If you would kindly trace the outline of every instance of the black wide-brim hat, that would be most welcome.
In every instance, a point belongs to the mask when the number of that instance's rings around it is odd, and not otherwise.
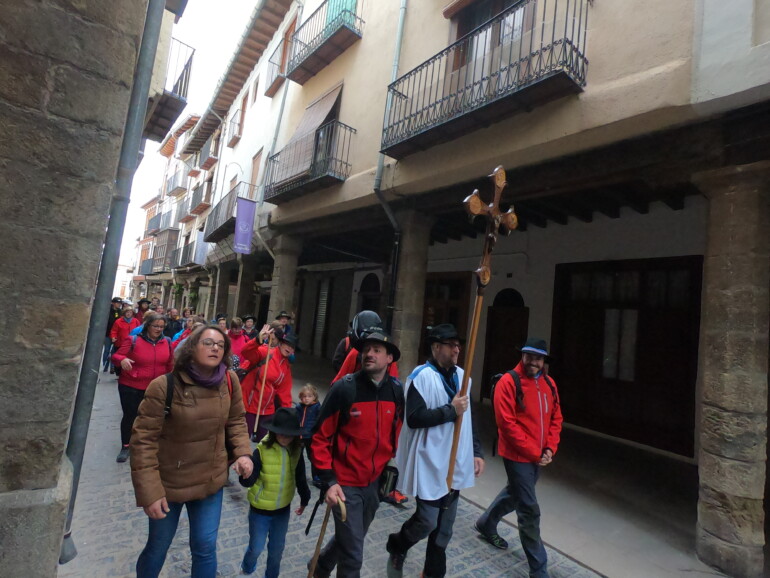
[[[547,343],[544,339],[536,338],[528,338],[523,346],[519,348],[517,347],[518,351],[525,353],[529,353],[542,356],[547,359],[552,359],[548,352]]]
[[[298,342],[298,338],[296,334],[292,333],[283,335],[277,336],[280,342],[288,344],[296,349]],[[276,332],[277,334],[277,329]]]
[[[285,317],[289,319],[293,319],[292,315],[288,312],[284,310],[281,310],[275,318],[275,320],[279,320],[280,318]]]
[[[368,342],[376,342],[384,345],[389,353],[393,356],[393,362],[397,362],[400,358],[400,350],[392,340],[392,338],[383,331],[374,331],[376,332],[367,333],[360,342],[361,348]]]
[[[299,418],[296,411],[292,408],[283,407],[276,409],[272,422],[265,426],[268,430],[276,434],[291,436],[299,436],[301,433],[301,428]]]
[[[256,317],[252,315],[247,315],[243,317],[242,316],[242,321],[245,322],[250,319],[256,322]]]
[[[427,342],[429,345],[433,343],[446,341],[447,340],[457,340],[463,344],[465,340],[459,334],[454,325],[450,323],[444,323],[429,328],[428,333]]]
[[[150,304],[151,302],[151,300],[145,298],[141,298],[137,303],[139,305],[143,303],[147,303]]]

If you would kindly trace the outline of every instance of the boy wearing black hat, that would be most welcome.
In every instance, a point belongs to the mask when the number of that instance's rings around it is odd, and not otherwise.
[[[334,383],[323,403],[312,440],[311,459],[322,482],[329,486],[325,500],[330,507],[337,505],[337,498],[346,503],[347,519],[342,522],[338,508],[334,507],[335,535],[325,546],[319,557],[314,576],[327,578],[337,565],[337,577],[358,577],[362,566],[364,537],[379,505],[379,478],[395,451],[403,417],[404,405],[403,386],[387,373],[388,366],[400,357],[400,351],[387,334],[377,331],[367,334],[362,341],[362,369]]]
[[[452,324],[441,324],[431,328],[428,337],[431,353],[429,360],[411,373],[406,382],[406,426],[401,431],[396,461],[401,476],[398,485],[401,491],[416,497],[416,510],[413,516],[403,524],[399,532],[389,535],[386,548],[390,555],[387,566],[388,578],[400,577],[408,550],[422,539],[428,537],[423,574],[424,578],[443,578],[446,573],[446,549],[451,538],[460,491],[474,485],[474,478],[484,472],[484,462],[480,442],[474,430],[471,414],[467,412],[470,402],[469,395],[461,396],[459,392],[464,370],[456,365],[461,347],[459,334]],[[446,481],[456,419],[465,412],[462,422],[451,488],[447,488]]]
[[[516,367],[502,376],[496,385],[493,402],[498,430],[498,453],[503,459],[508,482],[485,512],[477,520],[475,527],[482,537],[497,548],[506,549],[508,544],[497,532],[497,525],[502,517],[516,509],[521,543],[528,561],[531,578],[548,578],[546,552],[540,536],[540,510],[534,489],[541,468],[550,464],[559,444],[562,421],[562,417],[556,384],[544,369],[548,354],[546,340],[530,338],[520,350],[523,358]]]

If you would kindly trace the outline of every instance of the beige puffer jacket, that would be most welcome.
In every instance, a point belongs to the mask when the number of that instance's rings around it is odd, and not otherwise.
[[[226,377],[217,388],[207,388],[194,384],[186,373],[175,374],[175,387],[170,415],[167,419],[164,414],[166,399],[166,376],[160,376],[149,384],[134,424],[130,443],[132,479],[138,507],[148,506],[165,496],[169,502],[183,502],[200,499],[215,493],[226,484],[229,463],[242,456],[250,456],[251,452],[240,385],[237,376],[229,370],[232,386],[232,395],[230,395]]]

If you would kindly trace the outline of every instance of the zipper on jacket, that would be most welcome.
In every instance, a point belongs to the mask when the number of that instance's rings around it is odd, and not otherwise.
[[[278,492],[276,498],[275,507],[277,510],[280,506],[280,502],[282,495],[286,477],[287,474],[286,469],[286,463],[288,454],[288,450],[279,444],[281,451],[281,477],[279,483]]]
[[[379,401],[380,388],[377,388],[376,393],[376,430],[377,438],[376,442],[375,449],[372,455],[372,476],[376,475],[375,465],[375,461],[376,457],[379,447],[380,438],[381,434],[380,429],[380,418],[379,407],[380,399]]]
[[[541,392],[539,386],[539,382],[537,378],[534,379],[536,386],[540,412],[540,448],[542,452],[544,445],[544,426],[543,403]]]

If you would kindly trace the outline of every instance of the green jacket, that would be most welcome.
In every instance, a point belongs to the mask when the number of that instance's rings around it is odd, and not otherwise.
[[[288,506],[291,502],[296,488],[295,473],[301,454],[300,447],[292,454],[276,442],[269,448],[261,441],[257,446],[261,467],[257,481],[248,489],[248,500],[252,507],[261,510],[277,510]]]

